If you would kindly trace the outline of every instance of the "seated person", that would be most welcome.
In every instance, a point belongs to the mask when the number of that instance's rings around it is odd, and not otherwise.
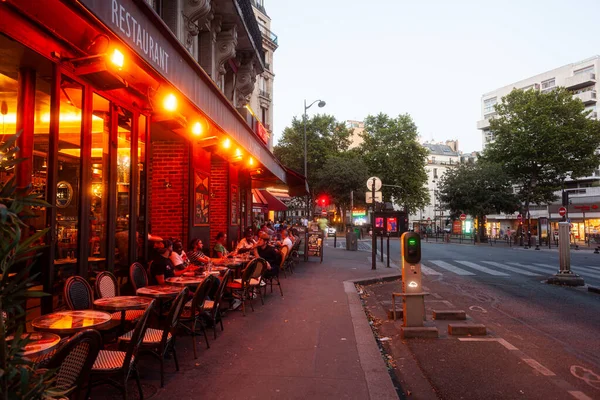
[[[292,240],[290,238],[287,230],[283,230],[281,234],[282,241],[278,242],[278,245],[283,246],[287,246],[288,248],[288,255],[291,251],[293,246]]]
[[[227,240],[227,236],[224,232],[219,232],[216,237],[216,243],[213,249],[214,253],[217,258],[221,258],[227,256],[229,252],[226,250],[225,245]]]
[[[256,243],[256,242],[253,237],[253,232],[252,228],[247,228],[245,232],[245,236],[238,244],[236,248],[236,252],[238,253],[242,253],[247,252],[251,250],[255,247]]]
[[[177,276],[181,276],[184,272],[193,271],[193,267],[187,267],[183,269],[176,270],[170,258],[172,243],[168,240],[164,240],[161,242],[156,242],[154,247],[158,254],[153,260],[149,272],[149,281],[150,285],[162,285],[166,284],[166,279]]]
[[[264,234],[260,234],[258,239],[257,244],[253,251],[255,256],[262,258],[267,261],[267,270],[264,274],[264,277],[268,279],[272,276],[276,276],[278,273],[281,260],[281,256],[277,250],[273,247],[268,245],[268,235]]]
[[[190,244],[189,251],[187,254],[189,260],[191,264],[201,267],[210,262],[210,258],[204,254],[203,254],[202,250],[203,244],[201,240],[196,238],[192,240]]]
[[[183,248],[182,242],[179,240],[174,240],[171,251],[170,258],[174,266],[177,270],[186,268],[190,263],[188,258]]]

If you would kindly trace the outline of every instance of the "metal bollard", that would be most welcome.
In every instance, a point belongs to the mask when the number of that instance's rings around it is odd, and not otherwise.
[[[390,268],[390,236],[388,233],[387,240],[387,268]]]
[[[334,248],[337,248],[337,234],[335,234],[334,237]]]
[[[384,262],[384,258],[383,241],[383,231],[380,238],[381,260],[382,264]]]

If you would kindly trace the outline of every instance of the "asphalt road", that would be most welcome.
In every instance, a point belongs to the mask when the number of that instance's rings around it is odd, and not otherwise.
[[[538,251],[530,249],[434,243],[422,243],[423,287],[432,294],[426,300],[427,319],[431,321],[431,312],[435,309],[460,309],[466,311],[470,323],[485,324],[489,333],[485,337],[459,338],[447,334],[447,321],[434,321],[440,332],[440,340],[410,340],[406,342],[422,370],[441,398],[454,399],[506,399],[510,398],[537,399],[600,399],[600,295],[586,291],[587,287],[577,288],[548,285],[543,281],[558,270],[558,251],[545,249]],[[572,270],[584,278],[586,285],[600,286],[600,255],[581,250],[572,252]],[[390,241],[391,265],[397,268],[400,256],[399,241]],[[364,256],[366,262],[371,252],[361,251]]]

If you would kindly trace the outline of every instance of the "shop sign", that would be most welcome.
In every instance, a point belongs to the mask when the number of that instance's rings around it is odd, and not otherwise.
[[[256,131],[259,138],[266,144],[268,144],[269,138],[269,133],[260,121],[256,121]]]

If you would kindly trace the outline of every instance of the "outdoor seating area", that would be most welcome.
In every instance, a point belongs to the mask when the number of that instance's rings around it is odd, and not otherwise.
[[[251,318],[255,307],[269,307],[269,297],[273,297],[273,285],[279,286],[279,296],[284,296],[279,272],[290,279],[299,261],[299,252],[304,240],[287,234],[271,235],[262,231],[255,237],[249,228],[243,241],[231,252],[226,251],[220,258],[206,258],[195,266],[188,260],[185,273],[166,278],[152,275],[156,273],[156,259],[148,265],[133,263],[129,269],[129,277],[122,285],[111,271],[100,272],[91,282],[80,276],[75,275],[68,278],[63,290],[65,308],[37,317],[27,323],[29,333],[24,333],[30,340],[23,355],[33,362],[38,370],[59,367],[56,383],[56,389],[69,391],[69,397],[73,399],[94,397],[103,393],[102,386],[110,385],[118,389],[124,398],[144,398],[144,386],[139,370],[150,369],[160,372],[160,387],[168,387],[169,383],[165,378],[165,368],[179,371],[180,363],[194,363],[199,358],[198,343],[204,343],[208,352],[212,342],[225,333],[223,321],[231,313],[240,312],[244,317]],[[193,354],[178,354],[176,344],[188,340],[192,341]],[[129,380],[136,381],[137,393],[130,393]],[[294,284],[291,279],[283,283]],[[158,279],[161,283],[153,285]],[[242,332],[230,332],[234,335]]]

